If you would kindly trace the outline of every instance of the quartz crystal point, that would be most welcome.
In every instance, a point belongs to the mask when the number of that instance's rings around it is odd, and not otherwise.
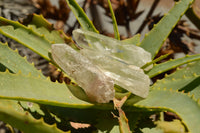
[[[93,62],[93,64],[95,64],[101,68],[101,70],[103,70],[105,74],[114,80],[114,83],[120,86],[136,95],[144,98],[147,97],[147,96],[149,92],[150,80],[148,76],[143,71],[143,70],[136,66],[132,65],[128,65],[118,60],[116,60],[116,58],[104,53],[100,53],[100,52],[85,48],[80,50],[81,54],[85,56]]]
[[[101,70],[101,69],[96,66],[92,62],[82,55],[66,44],[53,44],[52,47],[52,57],[55,62],[72,78],[76,81],[79,86],[82,87],[85,92],[91,101],[97,102],[100,103],[106,103],[113,99],[115,94],[114,85],[114,83],[112,79],[104,74]]]
[[[74,29],[73,34],[74,38],[78,45],[82,48],[88,48],[89,45],[90,47],[90,48],[96,51],[103,53],[108,53],[108,54],[121,59],[128,64],[134,65],[140,67],[141,67],[146,64],[146,63],[151,61],[151,54],[143,49],[143,48],[130,44],[124,43],[112,38],[101,35],[90,31],[86,31],[79,29],[75,30]]]

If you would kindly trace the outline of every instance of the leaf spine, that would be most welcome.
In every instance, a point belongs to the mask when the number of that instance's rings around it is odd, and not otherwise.
[[[45,80],[51,81],[50,76],[49,76],[45,78],[47,79]],[[57,83],[57,80],[56,81]]]
[[[27,56],[22,57],[26,60],[27,60]]]
[[[193,73],[194,78],[195,77],[198,77],[197,73]]]
[[[200,104],[200,97],[198,100],[197,98],[197,103]]]
[[[17,53],[18,53],[18,49],[17,48],[13,51]]]
[[[164,77],[168,77],[169,76],[166,72],[164,76]]]
[[[45,35],[43,34],[40,35],[42,36],[40,37],[45,38]]]
[[[182,90],[181,93],[185,93],[185,90]]]
[[[32,76],[31,72],[29,72],[27,76],[30,77]]]
[[[196,101],[196,99],[194,93],[193,95],[192,93],[191,98]]]
[[[10,73],[9,69],[7,67],[5,71],[6,73]]]

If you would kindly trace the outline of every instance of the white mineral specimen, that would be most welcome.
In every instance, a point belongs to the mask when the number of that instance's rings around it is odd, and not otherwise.
[[[100,103],[106,103],[113,99],[115,94],[114,85],[113,80],[102,72],[100,68],[98,68],[95,63],[95,65],[89,60],[66,44],[53,44],[52,47],[52,55],[53,59],[66,73],[67,74],[75,80],[79,86],[83,88],[90,100]]]
[[[108,53],[108,54],[121,59],[128,64],[130,64],[136,66],[141,67],[146,64],[146,63],[151,61],[151,54],[143,49],[143,48],[130,44],[123,43],[115,39],[98,34],[93,32],[81,30],[82,29],[78,29],[73,31],[73,35],[75,40],[80,47],[84,48],[88,48],[88,46],[95,51],[97,51],[103,53]]]
[[[151,54],[140,47],[134,45],[128,44],[123,43],[115,39],[110,38],[102,35],[97,34],[93,32],[85,31],[79,29],[72,32],[74,37],[79,46],[83,48],[78,52],[73,49],[69,46],[65,44],[56,44],[52,45],[52,56],[55,62],[71,77],[77,82],[79,86],[83,88],[90,99],[92,99],[97,102],[104,103],[108,102],[114,98],[114,83],[133,93],[134,94],[144,98],[149,94],[150,79],[149,78],[140,67],[151,61]]]
[[[101,68],[101,70],[103,70],[105,74],[114,80],[114,83],[133,93],[134,94],[144,98],[147,97],[147,96],[149,92],[150,80],[148,76],[143,72],[143,70],[136,66],[132,65],[128,65],[126,64],[122,61],[116,60],[116,58],[105,53],[100,53],[100,52],[85,48],[80,50],[81,54],[85,56],[93,62],[93,64],[95,64]]]

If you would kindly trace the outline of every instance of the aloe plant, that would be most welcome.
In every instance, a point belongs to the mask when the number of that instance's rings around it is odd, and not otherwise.
[[[120,41],[109,39],[114,42],[116,41],[124,47],[132,45],[141,47],[151,53],[152,61],[148,62],[136,70],[145,71],[144,75],[148,75],[151,78],[168,70],[177,68],[173,74],[167,75],[162,79],[152,84],[149,88],[148,96],[145,98],[133,94],[128,90],[119,84],[114,84],[115,96],[114,100],[107,103],[97,103],[91,102],[84,90],[75,79],[69,84],[54,82],[42,75],[41,71],[36,70],[33,64],[26,61],[26,57],[19,56],[18,52],[9,48],[7,44],[0,43],[0,108],[0,120],[1,120],[27,133],[43,132],[47,133],[51,132],[55,133],[70,132],[80,132],[83,130],[86,132],[106,132],[115,133],[119,132],[123,133],[128,132],[149,132],[153,133],[175,132],[187,132],[196,133],[200,132],[199,122],[200,124],[200,105],[199,101],[200,95],[199,91],[200,87],[199,79],[200,71],[199,72],[200,58],[199,54],[195,55],[186,56],[182,58],[168,61],[160,64],[155,64],[160,60],[166,57],[166,55],[154,60],[154,58],[162,44],[178,21],[188,8],[192,4],[193,0],[180,0],[175,5],[145,37],[140,43],[140,35],[136,35],[129,39]],[[62,61],[61,66],[51,55],[52,48],[53,44],[66,43],[77,52],[81,52],[71,38],[66,36],[62,31],[57,31],[53,29],[51,24],[46,21],[42,16],[34,14],[31,21],[26,25],[0,17],[0,33],[7,37],[11,38],[32,50],[48,61],[56,67],[64,71],[72,68],[63,68]],[[98,32],[86,15],[75,0],[67,0],[67,2],[84,30],[94,32],[95,38],[85,34],[85,38],[91,43],[95,41],[105,46],[101,41],[102,35],[98,35]],[[166,111],[173,112],[181,118],[172,122],[167,122],[162,119],[153,121],[149,118],[154,114],[159,114]],[[126,68],[133,67],[134,64],[128,64],[132,61],[127,58],[126,53],[121,53],[116,55],[112,55],[103,49],[107,56],[121,63],[125,63]],[[71,122],[85,123],[90,124],[90,128],[76,130],[72,127]],[[119,39],[117,25],[114,25],[116,38]],[[92,52],[97,53],[98,49],[94,47],[88,47]],[[100,66],[94,60],[93,64],[95,68]],[[188,64],[182,68],[177,67],[184,64]],[[66,73],[69,78],[74,78],[70,75]],[[88,60],[91,59],[85,55]],[[112,16],[114,21],[114,13]],[[76,65],[77,62],[72,62]]]

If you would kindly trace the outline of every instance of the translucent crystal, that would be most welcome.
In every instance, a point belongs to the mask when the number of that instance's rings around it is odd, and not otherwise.
[[[151,61],[151,54],[140,47],[130,44],[123,43],[115,39],[98,34],[93,32],[81,30],[82,29],[78,29],[73,31],[73,35],[75,40],[80,47],[84,48],[88,48],[89,45],[90,47],[90,48],[96,51],[98,51],[102,53],[108,53],[108,54],[121,59],[128,64],[134,65],[140,67],[141,67],[146,64],[146,63]]]
[[[150,80],[148,76],[143,72],[143,70],[136,66],[132,65],[128,65],[126,64],[122,61],[117,60],[116,58],[105,53],[100,53],[100,52],[84,48],[86,49],[81,49],[80,51],[83,56],[85,56],[93,62],[93,64],[95,64],[99,67],[100,67],[102,71],[104,71],[105,74],[114,80],[114,83],[133,93],[134,94],[144,98],[147,97],[149,90]]]
[[[66,44],[53,44],[52,47],[52,55],[53,59],[66,73],[67,74],[75,80],[79,86],[83,88],[90,100],[100,103],[106,103],[113,99],[115,94],[114,85],[113,80],[109,77],[104,74],[100,69],[89,60],[76,51]]]

